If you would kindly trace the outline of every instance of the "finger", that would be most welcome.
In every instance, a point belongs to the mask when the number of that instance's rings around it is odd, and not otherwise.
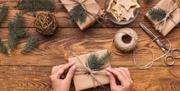
[[[111,89],[112,88],[116,86],[117,86],[115,77],[114,77],[112,73],[108,72],[107,73],[107,74],[109,78],[110,84]]]
[[[66,82],[67,80],[70,84],[71,82],[75,72],[76,66],[74,65],[71,67],[70,68],[65,79],[66,79]]]
[[[60,65],[56,67],[55,72],[55,73],[60,69],[62,69],[60,68],[64,66],[65,65]]]
[[[115,68],[115,70],[119,71],[125,80],[129,82],[132,80],[130,79],[129,78],[125,71],[120,68]]]
[[[108,69],[108,71],[109,71],[115,75],[121,83],[121,84],[125,84],[126,80],[122,74],[123,73],[121,73],[118,71],[114,69]]]
[[[59,79],[60,77],[64,72],[66,70],[71,67],[74,63],[69,63],[67,64],[66,64],[59,69],[58,70],[56,73],[53,74]]]
[[[62,65],[58,65],[60,66],[54,66],[52,69],[51,75],[52,74],[53,74],[57,72],[60,67],[61,69]]]
[[[51,72],[51,76],[55,71],[55,70],[57,67],[58,66],[53,66]]]
[[[131,77],[130,73],[128,69],[129,68],[126,68],[122,67],[121,69],[125,72],[129,79],[132,80]]]

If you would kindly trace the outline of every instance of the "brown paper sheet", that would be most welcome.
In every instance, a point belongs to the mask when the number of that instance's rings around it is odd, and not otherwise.
[[[80,22],[76,22],[80,29],[83,30],[90,26],[91,25],[97,20],[99,16],[102,12],[100,7],[95,0],[86,0],[83,5],[85,5],[86,10],[90,13],[91,13],[91,14],[88,14],[88,15],[85,22],[81,24]],[[64,5],[68,12],[70,12],[73,7],[77,5],[78,4],[70,0],[60,0],[63,5],[64,3]],[[85,0],[79,0],[81,2]],[[92,14],[93,14],[94,15],[90,15]]]
[[[79,75],[75,75],[73,79],[76,91],[84,90],[86,89],[93,88],[101,85],[98,84],[98,83],[92,80],[91,76],[90,76],[87,74],[77,74]],[[78,56],[78,59],[77,57],[73,57],[68,59],[70,63],[71,62],[74,61],[76,62],[76,66],[78,67],[82,66],[80,62],[78,60],[79,57],[84,64],[87,60],[87,58],[93,53],[90,53],[88,54]],[[109,80],[107,76],[105,75],[95,75],[95,78],[103,85],[109,84]],[[93,52],[99,56],[103,55],[108,52],[106,51],[108,50],[100,50],[102,51],[95,52]],[[103,71],[102,69],[101,71]]]
[[[180,16],[179,18],[180,14],[180,8],[178,8],[172,13],[173,17],[171,19],[173,20],[168,19],[164,27],[162,23],[159,28],[157,30],[164,36],[166,36],[175,26],[179,24],[180,20]],[[160,8],[164,10],[169,10],[171,6],[172,6],[176,3],[172,0],[162,0],[153,8]],[[146,15],[149,20],[154,24],[154,27],[158,26],[156,25],[158,22],[151,19],[149,15],[148,16],[148,12]],[[175,25],[174,23],[175,21]]]

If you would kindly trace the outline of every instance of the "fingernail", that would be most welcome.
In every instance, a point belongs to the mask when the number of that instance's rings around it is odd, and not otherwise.
[[[73,71],[76,67],[74,64],[72,67]]]
[[[108,72],[105,73],[108,75],[110,75],[110,73]]]
[[[110,71],[111,69],[112,68],[108,68],[106,69]]]

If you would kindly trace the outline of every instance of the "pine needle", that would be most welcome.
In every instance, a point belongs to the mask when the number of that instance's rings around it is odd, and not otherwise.
[[[87,68],[88,66],[91,70],[95,70],[95,71],[103,69],[103,67],[111,58],[111,54],[112,53],[108,52],[107,53],[100,57],[99,57],[95,54],[91,54],[88,59],[87,64],[86,62]]]
[[[4,6],[0,7],[0,24],[1,24],[3,20],[4,20],[8,13],[8,7],[3,5]]]
[[[149,10],[148,13],[150,15],[151,19],[155,20],[156,21],[160,21],[165,18],[166,14],[167,13],[163,10],[159,8],[153,8]]]
[[[10,49],[14,49],[17,45],[19,43],[19,39],[15,33],[16,32],[12,31],[10,33],[9,31],[9,36],[8,45]]]
[[[25,46],[22,50],[21,53],[23,53],[23,54],[31,52],[36,46],[37,48],[38,43],[38,39],[34,37],[30,38],[29,38]]]
[[[0,38],[0,53],[7,54],[8,52],[6,47],[1,40]]]
[[[83,7],[81,4],[77,4],[79,5],[74,6],[72,10],[71,8],[70,14],[71,20],[74,22],[78,22],[78,20],[81,24],[85,22],[87,17],[87,12]]]
[[[20,0],[17,5],[17,8],[21,10],[26,10],[30,12],[35,13],[37,11],[43,10],[47,11],[51,11],[55,9],[55,6],[53,1],[49,0]]]
[[[23,25],[24,25],[23,18],[21,14],[17,13],[13,21],[9,23],[8,29],[9,31],[9,41],[8,42],[9,48],[13,49],[14,48],[15,48],[18,43],[21,37],[22,38],[27,37],[28,36],[28,32],[24,30]]]

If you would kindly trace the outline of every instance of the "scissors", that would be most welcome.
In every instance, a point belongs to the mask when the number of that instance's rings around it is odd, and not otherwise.
[[[165,55],[166,53],[168,54],[164,56],[164,63],[168,66],[173,66],[175,64],[176,60],[180,59],[180,55],[175,55],[176,53],[180,54],[180,49],[176,48],[168,48],[156,35],[152,33],[150,29],[147,28],[144,24],[140,23],[140,26],[143,30],[151,39],[155,41],[155,42],[160,48],[164,53]]]

